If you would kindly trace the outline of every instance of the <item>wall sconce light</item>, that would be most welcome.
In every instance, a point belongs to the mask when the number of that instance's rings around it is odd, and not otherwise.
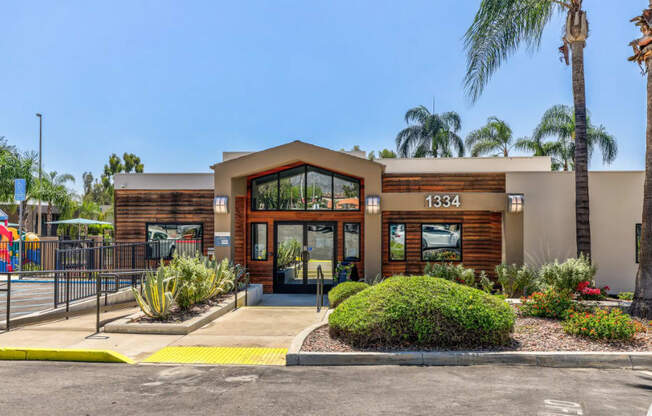
[[[227,214],[228,212],[228,196],[216,196],[214,199],[214,212],[217,214]]]
[[[372,215],[376,215],[380,213],[380,196],[370,196],[366,197],[366,211],[367,213]]]
[[[523,212],[524,206],[524,194],[508,194],[508,211],[511,213],[519,213]]]

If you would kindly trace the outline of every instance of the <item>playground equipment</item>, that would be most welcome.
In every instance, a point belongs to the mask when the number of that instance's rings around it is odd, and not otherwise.
[[[11,272],[19,269],[20,261],[20,240],[23,240],[23,258],[22,265],[25,266],[31,264],[40,265],[41,248],[40,239],[36,234],[29,232],[20,234],[17,229],[8,226],[8,218],[7,214],[0,210],[0,273],[5,272]]]

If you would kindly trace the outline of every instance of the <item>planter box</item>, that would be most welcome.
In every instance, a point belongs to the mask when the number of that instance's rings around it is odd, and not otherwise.
[[[175,335],[186,335],[233,310],[235,306],[235,296],[231,295],[217,305],[212,307],[203,313],[193,318],[183,322],[170,323],[160,322],[135,322],[133,321],[144,316],[142,312],[135,313],[129,316],[112,322],[105,325],[104,332],[113,333],[148,334]],[[248,288],[247,306],[255,305],[261,302],[263,291],[261,284],[250,284]],[[244,306],[245,296],[245,291],[240,291],[237,296],[238,302],[238,306]]]

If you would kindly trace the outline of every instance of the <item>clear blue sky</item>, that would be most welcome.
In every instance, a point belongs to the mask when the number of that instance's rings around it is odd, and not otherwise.
[[[455,110],[462,115],[464,136],[493,115],[508,120],[517,136],[529,135],[546,108],[557,103],[571,104],[571,70],[558,60],[562,19],[551,22],[538,53],[521,52],[496,74],[481,100],[472,107],[464,97],[462,86],[465,65],[462,38],[476,11],[479,0],[380,1],[306,0],[236,1],[115,1],[105,2],[71,1],[4,2],[0,7],[0,134],[24,150],[38,148],[37,111],[44,114],[44,168],[74,174],[80,183],[83,170],[99,175],[110,153],[134,152],[141,157],[148,172],[207,172],[224,150],[256,150],[298,139],[337,149],[358,144],[367,151],[394,147],[395,134],[404,127],[404,111],[419,104],[430,106],[434,95],[437,111]],[[636,65],[625,61],[631,50],[626,44],[639,35],[628,19],[639,14],[646,0],[617,1],[585,0],[592,28],[586,51],[587,101],[594,122],[603,124],[617,137],[620,150],[616,162],[605,168],[596,156],[591,169],[643,169],[645,134],[645,81]]]

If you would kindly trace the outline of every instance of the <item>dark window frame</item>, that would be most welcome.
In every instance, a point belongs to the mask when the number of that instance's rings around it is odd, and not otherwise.
[[[360,222],[343,222],[343,250],[342,255],[343,261],[356,262],[361,261],[361,242],[362,226]],[[346,226],[348,225],[358,225],[358,239],[357,250],[358,256],[353,258],[346,258],[346,233],[347,235]]]
[[[407,223],[393,222],[388,224],[388,260],[391,262],[407,262]],[[403,241],[403,259],[393,259],[392,256],[391,244],[392,240],[392,231],[391,233],[392,226],[396,226],[398,225],[402,225],[404,230]]]
[[[640,241],[642,233],[642,223],[636,223],[635,226],[635,236],[634,243],[635,249],[635,263],[638,264],[640,263]]]
[[[360,212],[363,208],[363,200],[361,180],[354,177],[348,176],[309,164],[304,164],[296,166],[290,167],[273,173],[261,175],[250,180],[251,199],[250,204],[251,211],[266,212],[335,212]],[[292,210],[286,209],[280,209],[280,173],[297,168],[303,168],[304,181],[305,185],[304,190],[304,208]],[[331,180],[331,209],[319,209],[317,210],[308,208],[308,169],[330,176]],[[358,209],[335,209],[335,196],[334,177],[344,180],[357,183],[358,187]],[[277,188],[276,203],[277,208],[273,209],[258,209],[255,205],[254,192],[255,182],[263,178],[275,178]]]
[[[420,224],[420,257],[422,262],[443,263],[459,263],[463,262],[463,223],[459,222],[425,222]],[[431,260],[424,259],[423,242],[423,227],[427,225],[459,225],[460,243],[459,249],[460,253],[459,260]],[[445,248],[451,248],[450,246]]]
[[[268,261],[268,256],[269,249],[268,238],[269,234],[268,233],[268,222],[252,222],[250,229],[250,240],[251,244],[250,257],[251,261]],[[261,259],[255,257],[255,245],[254,234],[255,236],[254,229],[259,225],[265,225],[265,234],[264,238],[265,244],[265,258]]]

